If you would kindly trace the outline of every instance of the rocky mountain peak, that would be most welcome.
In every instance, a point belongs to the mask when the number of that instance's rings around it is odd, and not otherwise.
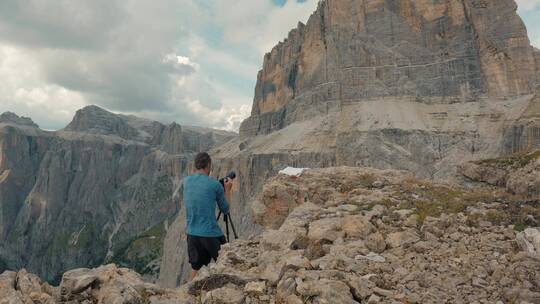
[[[516,12],[515,0],[474,1],[466,0],[432,1],[397,0],[384,1],[372,0],[328,0],[321,2],[305,26],[301,25],[291,31],[286,39],[275,46],[264,58],[263,68],[258,76],[251,117],[242,124],[240,133],[244,136],[267,134],[294,122],[335,110],[339,111],[344,105],[364,101],[394,98],[428,104],[468,102],[477,101],[482,98],[507,99],[532,93],[535,85],[536,63],[524,24]]]
[[[198,151],[206,151],[217,142],[223,142],[236,136],[235,133],[207,128],[187,126],[183,126],[175,122],[168,124],[164,124],[159,122],[130,115],[125,115],[112,113],[94,105],[91,105],[77,111],[72,121],[64,130],[85,133],[91,133],[95,134],[117,136],[124,139],[137,141],[156,146],[170,153],[180,153]]]
[[[75,115],[74,120],[78,118],[77,115],[81,116],[92,117],[113,117],[117,116],[117,115],[100,107],[96,105],[89,105],[79,109],[76,113],[76,117]]]
[[[129,125],[122,116],[112,113],[94,105],[89,105],[77,111],[73,119],[64,130],[107,135],[117,135],[126,139],[134,137],[138,135],[138,131]]]
[[[0,123],[17,124],[15,125],[29,126],[38,128],[38,125],[33,122],[31,118],[20,116],[12,112],[7,112],[0,114]]]

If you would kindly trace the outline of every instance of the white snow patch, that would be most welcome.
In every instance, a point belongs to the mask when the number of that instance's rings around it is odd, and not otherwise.
[[[286,168],[279,171],[279,174],[282,174],[290,176],[294,176],[298,177],[306,170],[310,168],[302,168],[286,167]]]

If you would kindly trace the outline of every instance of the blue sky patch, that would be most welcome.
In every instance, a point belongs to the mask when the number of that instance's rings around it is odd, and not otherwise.
[[[528,34],[532,44],[538,48],[540,48],[540,6],[538,6],[532,10],[525,11],[518,9],[518,13],[522,18],[527,28]]]

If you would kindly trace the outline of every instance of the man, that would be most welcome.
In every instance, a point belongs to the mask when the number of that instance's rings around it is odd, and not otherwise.
[[[232,184],[232,180],[227,179],[224,183],[224,187],[216,180],[209,176],[211,169],[211,159],[208,153],[203,152],[196,154],[195,161],[195,167],[196,169],[192,175],[185,178],[183,185],[183,198],[186,209],[187,225],[187,240],[189,261],[193,270],[190,277],[190,281],[196,276],[198,271],[204,266],[208,265],[212,259],[217,260],[220,248],[226,241],[222,231],[217,222],[215,212],[216,204],[224,215],[229,213],[229,206]]]

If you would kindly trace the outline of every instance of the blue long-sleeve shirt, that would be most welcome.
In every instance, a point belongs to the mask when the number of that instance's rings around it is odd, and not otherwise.
[[[215,213],[216,203],[219,208],[224,214],[228,214],[229,210],[229,206],[224,195],[224,189],[218,181],[205,174],[196,173],[185,178],[183,184],[183,198],[186,209],[187,225],[187,234],[194,236],[211,237],[219,237],[224,235],[217,222]]]

